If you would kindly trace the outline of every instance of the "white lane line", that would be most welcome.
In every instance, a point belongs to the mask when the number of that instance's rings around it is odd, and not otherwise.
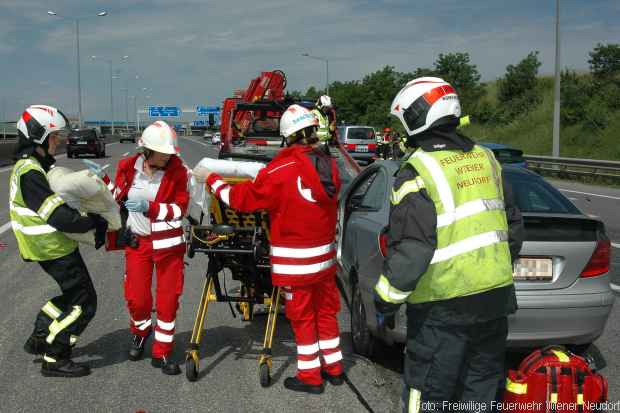
[[[558,188],[560,191],[570,193],[575,193],[585,195],[595,196],[598,197],[607,198],[611,199],[620,200],[620,197],[616,197],[612,196],[597,194],[584,192],[569,190]]]
[[[11,228],[11,224],[10,222],[5,224],[0,227],[0,234],[1,234],[5,232]]]
[[[189,140],[191,142],[207,147],[212,147],[212,145],[209,145],[202,142],[197,141],[190,138],[184,137],[184,139]]]

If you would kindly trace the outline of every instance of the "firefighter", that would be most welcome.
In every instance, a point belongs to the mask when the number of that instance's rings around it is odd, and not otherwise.
[[[316,132],[318,121],[309,110],[298,105],[290,105],[282,115],[280,123],[280,131],[287,145],[268,165],[259,172],[254,181],[232,185],[225,183],[220,176],[207,170],[197,173],[205,179],[210,189],[218,199],[237,210],[248,213],[262,208],[269,212],[272,274],[273,285],[283,287],[285,299],[285,313],[291,324],[297,344],[297,376],[285,378],[284,385],[287,389],[315,394],[323,393],[323,379],[335,385],[343,384],[343,371],[337,315],[340,308],[339,295],[336,283],[336,255],[335,236],[338,194],[341,185],[336,162],[321,149]]]
[[[391,106],[391,113],[401,121],[407,134],[408,153],[396,178],[391,196],[387,254],[380,277],[375,287],[375,302],[378,329],[394,328],[396,313],[402,303],[407,303],[407,349],[405,359],[403,400],[406,412],[441,410],[445,401],[472,401],[484,403],[489,411],[504,376],[504,362],[507,333],[507,315],[517,310],[512,274],[512,263],[518,255],[523,237],[523,226],[520,213],[514,203],[511,190],[502,177],[502,170],[492,153],[456,131],[461,110],[458,96],[454,88],[442,79],[428,77],[411,80],[396,96]]]
[[[387,127],[383,129],[383,133],[380,141],[378,147],[378,154],[380,158],[385,160],[389,159],[391,150],[392,133],[391,128]]]
[[[336,123],[332,102],[330,97],[326,95],[323,95],[318,98],[312,113],[317,117],[318,121],[317,135],[319,139],[319,141],[327,145],[335,143],[335,137]]]
[[[162,369],[163,374],[174,375],[181,373],[179,365],[170,358],[173,350],[178,301],[183,289],[185,243],[182,222],[187,210],[189,201],[188,180],[188,171],[179,156],[176,132],[164,121],[156,121],[144,130],[140,139],[138,153],[119,162],[115,179],[111,187],[116,199],[128,212],[126,227],[122,237],[125,244],[126,267],[124,284],[125,296],[130,316],[131,346],[128,359],[135,361],[142,359],[146,341],[154,329],[151,365]],[[157,279],[155,305],[157,316],[156,325],[152,327],[151,310],[153,306],[152,287],[153,268]]]
[[[14,166],[10,179],[10,218],[21,256],[26,261],[36,262],[59,284],[62,294],[49,300],[42,308],[36,318],[34,331],[24,345],[25,351],[31,354],[44,354],[41,370],[42,376],[77,377],[88,375],[91,369],[86,365],[75,363],[71,360],[72,348],[95,314],[97,306],[97,295],[89,273],[80,253],[77,242],[68,238],[63,232],[84,233],[96,228],[96,248],[104,244],[107,222],[98,215],[83,216],[64,202],[62,198],[51,190],[46,174],[55,162],[54,156],[58,145],[67,139],[68,120],[60,110],[50,106],[32,105],[24,111],[17,123],[18,141],[16,155],[19,159]]]

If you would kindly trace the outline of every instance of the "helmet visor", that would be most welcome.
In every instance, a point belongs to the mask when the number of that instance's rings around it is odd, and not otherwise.
[[[427,116],[431,106],[428,102],[424,96],[421,96],[413,102],[403,113],[403,118],[408,128],[411,132],[425,125]]]

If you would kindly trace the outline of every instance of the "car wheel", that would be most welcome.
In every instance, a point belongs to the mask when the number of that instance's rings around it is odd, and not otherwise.
[[[356,282],[352,287],[351,310],[351,326],[352,342],[354,351],[362,356],[369,357],[372,355],[375,343],[375,339],[368,328],[366,310],[364,306],[360,288]]]

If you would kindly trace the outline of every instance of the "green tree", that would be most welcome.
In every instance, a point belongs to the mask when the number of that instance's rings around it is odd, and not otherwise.
[[[599,43],[589,54],[590,58],[588,61],[591,72],[597,80],[614,80],[618,81],[620,77],[620,44],[608,44],[606,45]]]
[[[439,76],[455,87],[459,96],[464,113],[471,111],[480,103],[480,99],[484,96],[485,92],[484,88],[480,83],[481,76],[476,65],[472,64],[468,53],[459,53],[440,54],[435,62],[433,72],[435,76]]]
[[[506,69],[506,75],[498,80],[498,100],[502,106],[501,109],[507,120],[513,119],[519,115],[529,112],[541,102],[542,96],[539,90],[537,76],[541,63],[538,58],[539,51],[531,52],[516,65],[508,65]]]

